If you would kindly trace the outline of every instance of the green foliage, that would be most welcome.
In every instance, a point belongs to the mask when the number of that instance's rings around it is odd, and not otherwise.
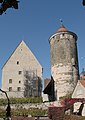
[[[0,110],[0,117],[2,117],[6,115],[6,111],[1,109]]]
[[[7,99],[0,99],[0,105],[6,105],[7,103]]]
[[[47,114],[47,110],[43,110],[38,108],[32,108],[30,109],[21,109],[11,110],[11,116],[26,116],[31,115],[32,117],[37,116],[45,116]],[[0,110],[0,117],[5,117],[6,111],[4,110]]]
[[[42,103],[42,97],[31,97],[27,98],[10,98],[10,103],[13,104],[17,104],[30,103]],[[0,99],[0,105],[6,105],[7,103],[7,99]]]
[[[48,113],[46,112],[48,111],[36,108],[35,109],[31,109],[29,110],[29,114],[34,117],[35,116],[44,116]]]
[[[25,116],[23,115],[28,116],[30,114],[32,116],[34,116],[43,115],[47,112],[40,109],[27,109],[29,110],[25,109],[21,108],[22,109],[11,110],[11,115],[14,116]],[[10,104],[21,104],[34,103],[42,103],[42,97],[30,97],[28,98],[10,98]],[[8,103],[7,99],[0,99],[0,106],[7,105],[8,104],[7,101]],[[0,117],[5,117],[6,113],[6,110],[4,110],[0,109]]]

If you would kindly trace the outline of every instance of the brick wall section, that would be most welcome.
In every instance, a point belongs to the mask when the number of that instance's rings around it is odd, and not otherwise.
[[[64,114],[64,107],[49,107],[48,110],[48,117],[53,120],[63,120]]]

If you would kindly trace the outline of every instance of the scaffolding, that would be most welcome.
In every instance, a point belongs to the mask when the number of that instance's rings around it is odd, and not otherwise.
[[[42,82],[40,77],[37,76],[37,70],[29,70],[31,71],[27,70],[24,70],[24,97],[37,97],[41,96],[42,88],[42,83],[40,82]]]

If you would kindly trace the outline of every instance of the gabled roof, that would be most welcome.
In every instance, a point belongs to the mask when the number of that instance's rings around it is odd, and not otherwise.
[[[2,67],[3,70],[3,68],[8,61],[11,57],[12,55],[20,44],[25,41],[22,40],[17,46],[10,56],[7,60]]]
[[[11,57],[19,46],[22,44],[23,44],[28,48],[35,58],[37,60],[33,53],[32,52],[28,47],[24,41],[22,40],[17,46],[8,59],[2,67],[3,70],[3,68]],[[41,65],[38,61],[37,62]]]
[[[84,92],[81,91],[85,91],[85,80],[78,80],[77,84],[73,92],[72,97],[73,98],[83,98],[84,97],[85,98]]]
[[[80,80],[80,82],[83,86],[84,88],[85,86],[85,80]]]
[[[43,89],[44,94],[52,94],[54,87],[54,80],[52,76],[51,77],[51,81],[50,79],[47,85],[44,89],[44,91]]]
[[[46,78],[44,80],[44,89],[45,89],[51,80],[52,79]]]

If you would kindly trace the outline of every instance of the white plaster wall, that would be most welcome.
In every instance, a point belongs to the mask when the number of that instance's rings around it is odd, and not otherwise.
[[[75,87],[74,84],[73,76],[71,75],[73,75],[72,66],[70,63],[66,65],[60,64],[53,66],[51,70],[52,73],[51,73],[54,79],[55,83],[55,91],[57,91],[57,97],[59,100],[59,97],[66,96],[64,95],[68,94],[73,91],[74,87]]]
[[[31,51],[26,45],[23,40],[15,50],[8,60],[4,65],[2,71],[2,89],[6,91],[9,91],[9,87],[12,87],[13,91],[13,95],[10,91],[9,96],[11,96],[11,95],[13,96],[14,95],[15,97],[15,93],[17,97],[17,95],[16,90],[17,92],[17,87],[21,87],[21,91],[19,96],[22,96],[22,92],[24,91],[24,74],[23,76],[24,70],[32,71],[32,70],[36,71],[37,76],[41,78],[42,80],[42,67],[36,58]],[[12,79],[12,84],[10,83],[9,85],[9,79]],[[18,75],[20,74],[17,72],[22,71],[22,74]],[[19,64],[17,64],[17,61],[19,61]],[[21,81],[21,83],[18,82]]]

